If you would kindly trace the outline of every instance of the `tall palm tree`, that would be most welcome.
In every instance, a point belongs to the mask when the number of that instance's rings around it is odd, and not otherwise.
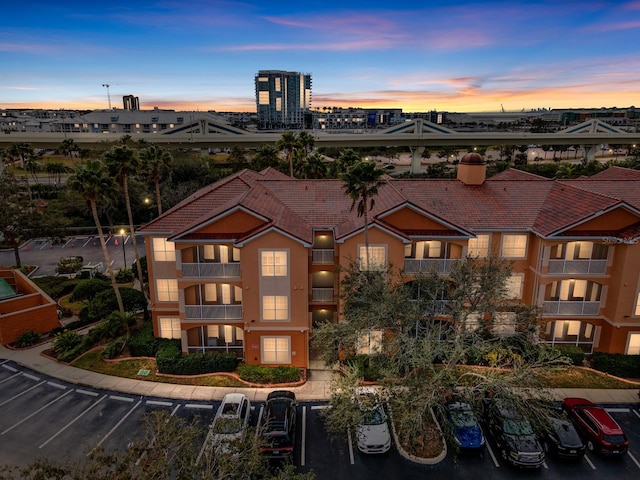
[[[162,213],[162,205],[161,198],[160,183],[163,177],[170,176],[171,171],[172,157],[169,152],[154,144],[150,144],[141,150],[139,154],[143,167],[153,182],[155,190],[156,201],[159,217]]]
[[[74,155],[72,155],[74,151],[78,151],[79,149],[77,145],[74,140],[75,139],[64,139],[61,143],[59,150],[62,153],[66,156],[72,157]]]
[[[29,143],[17,143],[13,144],[8,148],[7,153],[14,162],[17,159],[20,163],[20,168],[25,168],[25,162],[26,158],[33,155],[33,149]]]
[[[386,182],[380,178],[385,172],[384,170],[376,167],[375,163],[360,161],[348,169],[341,176],[345,193],[352,199],[351,210],[357,205],[357,212],[359,217],[364,216],[365,248],[365,252],[367,269],[370,269],[369,254],[368,223],[369,223],[368,212],[375,206],[375,197],[378,193],[378,189]]]
[[[278,156],[278,149],[274,146],[270,144],[264,144],[258,149],[251,162],[251,166],[253,170],[259,171],[263,170],[269,167],[278,167],[280,160]]]
[[[139,170],[140,162],[137,152],[126,145],[115,145],[108,151],[104,155],[107,166],[110,171],[120,183],[123,188],[126,207],[136,263],[138,278],[142,285],[142,270],[138,251],[129,193],[128,184],[128,176],[134,174]]]
[[[299,146],[298,140],[296,134],[290,131],[285,131],[282,136],[276,143],[276,147],[281,151],[286,151],[286,158],[289,165],[290,176],[294,178],[293,158],[295,151]]]
[[[307,154],[310,154],[313,148],[315,143],[315,139],[313,135],[305,131],[299,132],[297,137],[299,145]]]
[[[97,160],[88,159],[83,165],[76,169],[74,174],[69,179],[67,184],[70,189],[77,192],[84,197],[90,207],[97,230],[105,261],[119,308],[120,313],[124,314],[125,312],[121,296],[117,284],[100,221],[97,208],[97,203],[108,195],[113,189],[114,185],[113,180],[102,163]]]
[[[305,156],[304,160],[298,165],[298,173],[299,178],[312,179],[322,179],[327,177],[328,170],[322,155],[315,151],[313,154]]]

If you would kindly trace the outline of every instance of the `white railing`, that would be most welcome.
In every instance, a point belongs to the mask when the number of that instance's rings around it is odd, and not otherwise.
[[[312,288],[312,301],[319,302],[334,302],[334,288]]]
[[[430,271],[434,269],[439,273],[443,274],[448,273],[455,264],[462,259],[417,259],[405,258],[404,263],[404,272],[409,274]]]
[[[238,278],[241,276],[240,271],[240,264],[238,261],[233,263],[182,263],[182,269],[183,277],[206,277],[229,278]]]
[[[543,306],[543,315],[598,315],[600,308],[600,301],[544,301]]]
[[[334,249],[312,249],[312,263],[317,264],[334,264]]]
[[[242,319],[242,305],[185,305],[185,316],[186,320],[193,319],[232,320]]]
[[[588,259],[584,260],[549,260],[548,274],[602,274],[606,273],[607,261],[606,259],[596,260],[592,260]]]

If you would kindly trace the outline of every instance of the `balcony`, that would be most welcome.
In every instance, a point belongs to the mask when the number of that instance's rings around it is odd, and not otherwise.
[[[334,293],[334,288],[312,288],[312,301],[314,302],[331,303],[335,302]]]
[[[589,315],[591,316],[599,314],[600,306],[600,301],[544,301],[543,306],[543,315]]]
[[[312,264],[334,264],[334,253],[335,253],[334,249],[312,249]]]
[[[241,320],[243,317],[242,305],[239,304],[235,305],[185,305],[185,316],[186,320]]]
[[[548,274],[606,274],[607,260],[605,259],[601,259],[595,260],[588,259],[584,260],[549,260]]]
[[[425,273],[434,270],[441,274],[448,274],[454,265],[461,260],[457,258],[451,259],[434,258],[428,259],[417,259],[405,258],[404,263],[404,271],[406,274]]]
[[[182,271],[183,277],[200,277],[223,278],[239,278],[241,275],[239,262],[227,263],[202,262],[200,263],[182,263]]]

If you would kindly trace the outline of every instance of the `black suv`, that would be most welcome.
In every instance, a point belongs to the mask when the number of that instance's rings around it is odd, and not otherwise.
[[[270,458],[274,458],[279,459],[292,457],[294,452],[296,424],[296,400],[295,395],[292,391],[279,390],[272,392],[268,395],[261,425],[261,436],[265,443],[265,445],[262,450],[264,454]]]
[[[544,463],[545,455],[529,421],[524,417],[499,401],[491,401],[485,404],[487,419],[489,426],[489,431],[495,442],[504,460],[517,467],[526,468],[538,468]]]

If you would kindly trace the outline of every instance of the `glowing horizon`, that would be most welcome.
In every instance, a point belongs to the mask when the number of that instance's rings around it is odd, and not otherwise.
[[[136,95],[143,110],[157,108],[190,111],[255,112],[254,76],[259,70],[276,69],[312,73],[312,107],[402,108],[403,112],[432,111],[464,112],[509,111],[640,106],[640,48],[637,41],[640,25],[640,0],[537,1],[515,0],[458,0],[423,2],[407,1],[390,9],[385,2],[356,0],[337,7],[330,2],[260,2],[225,0],[135,5],[119,0],[114,0],[107,6],[70,2],[56,6],[27,0],[4,5],[0,26],[0,62],[8,66],[0,80],[0,108],[31,108],[85,110],[108,109],[107,83],[113,107],[122,108],[122,95]]]

